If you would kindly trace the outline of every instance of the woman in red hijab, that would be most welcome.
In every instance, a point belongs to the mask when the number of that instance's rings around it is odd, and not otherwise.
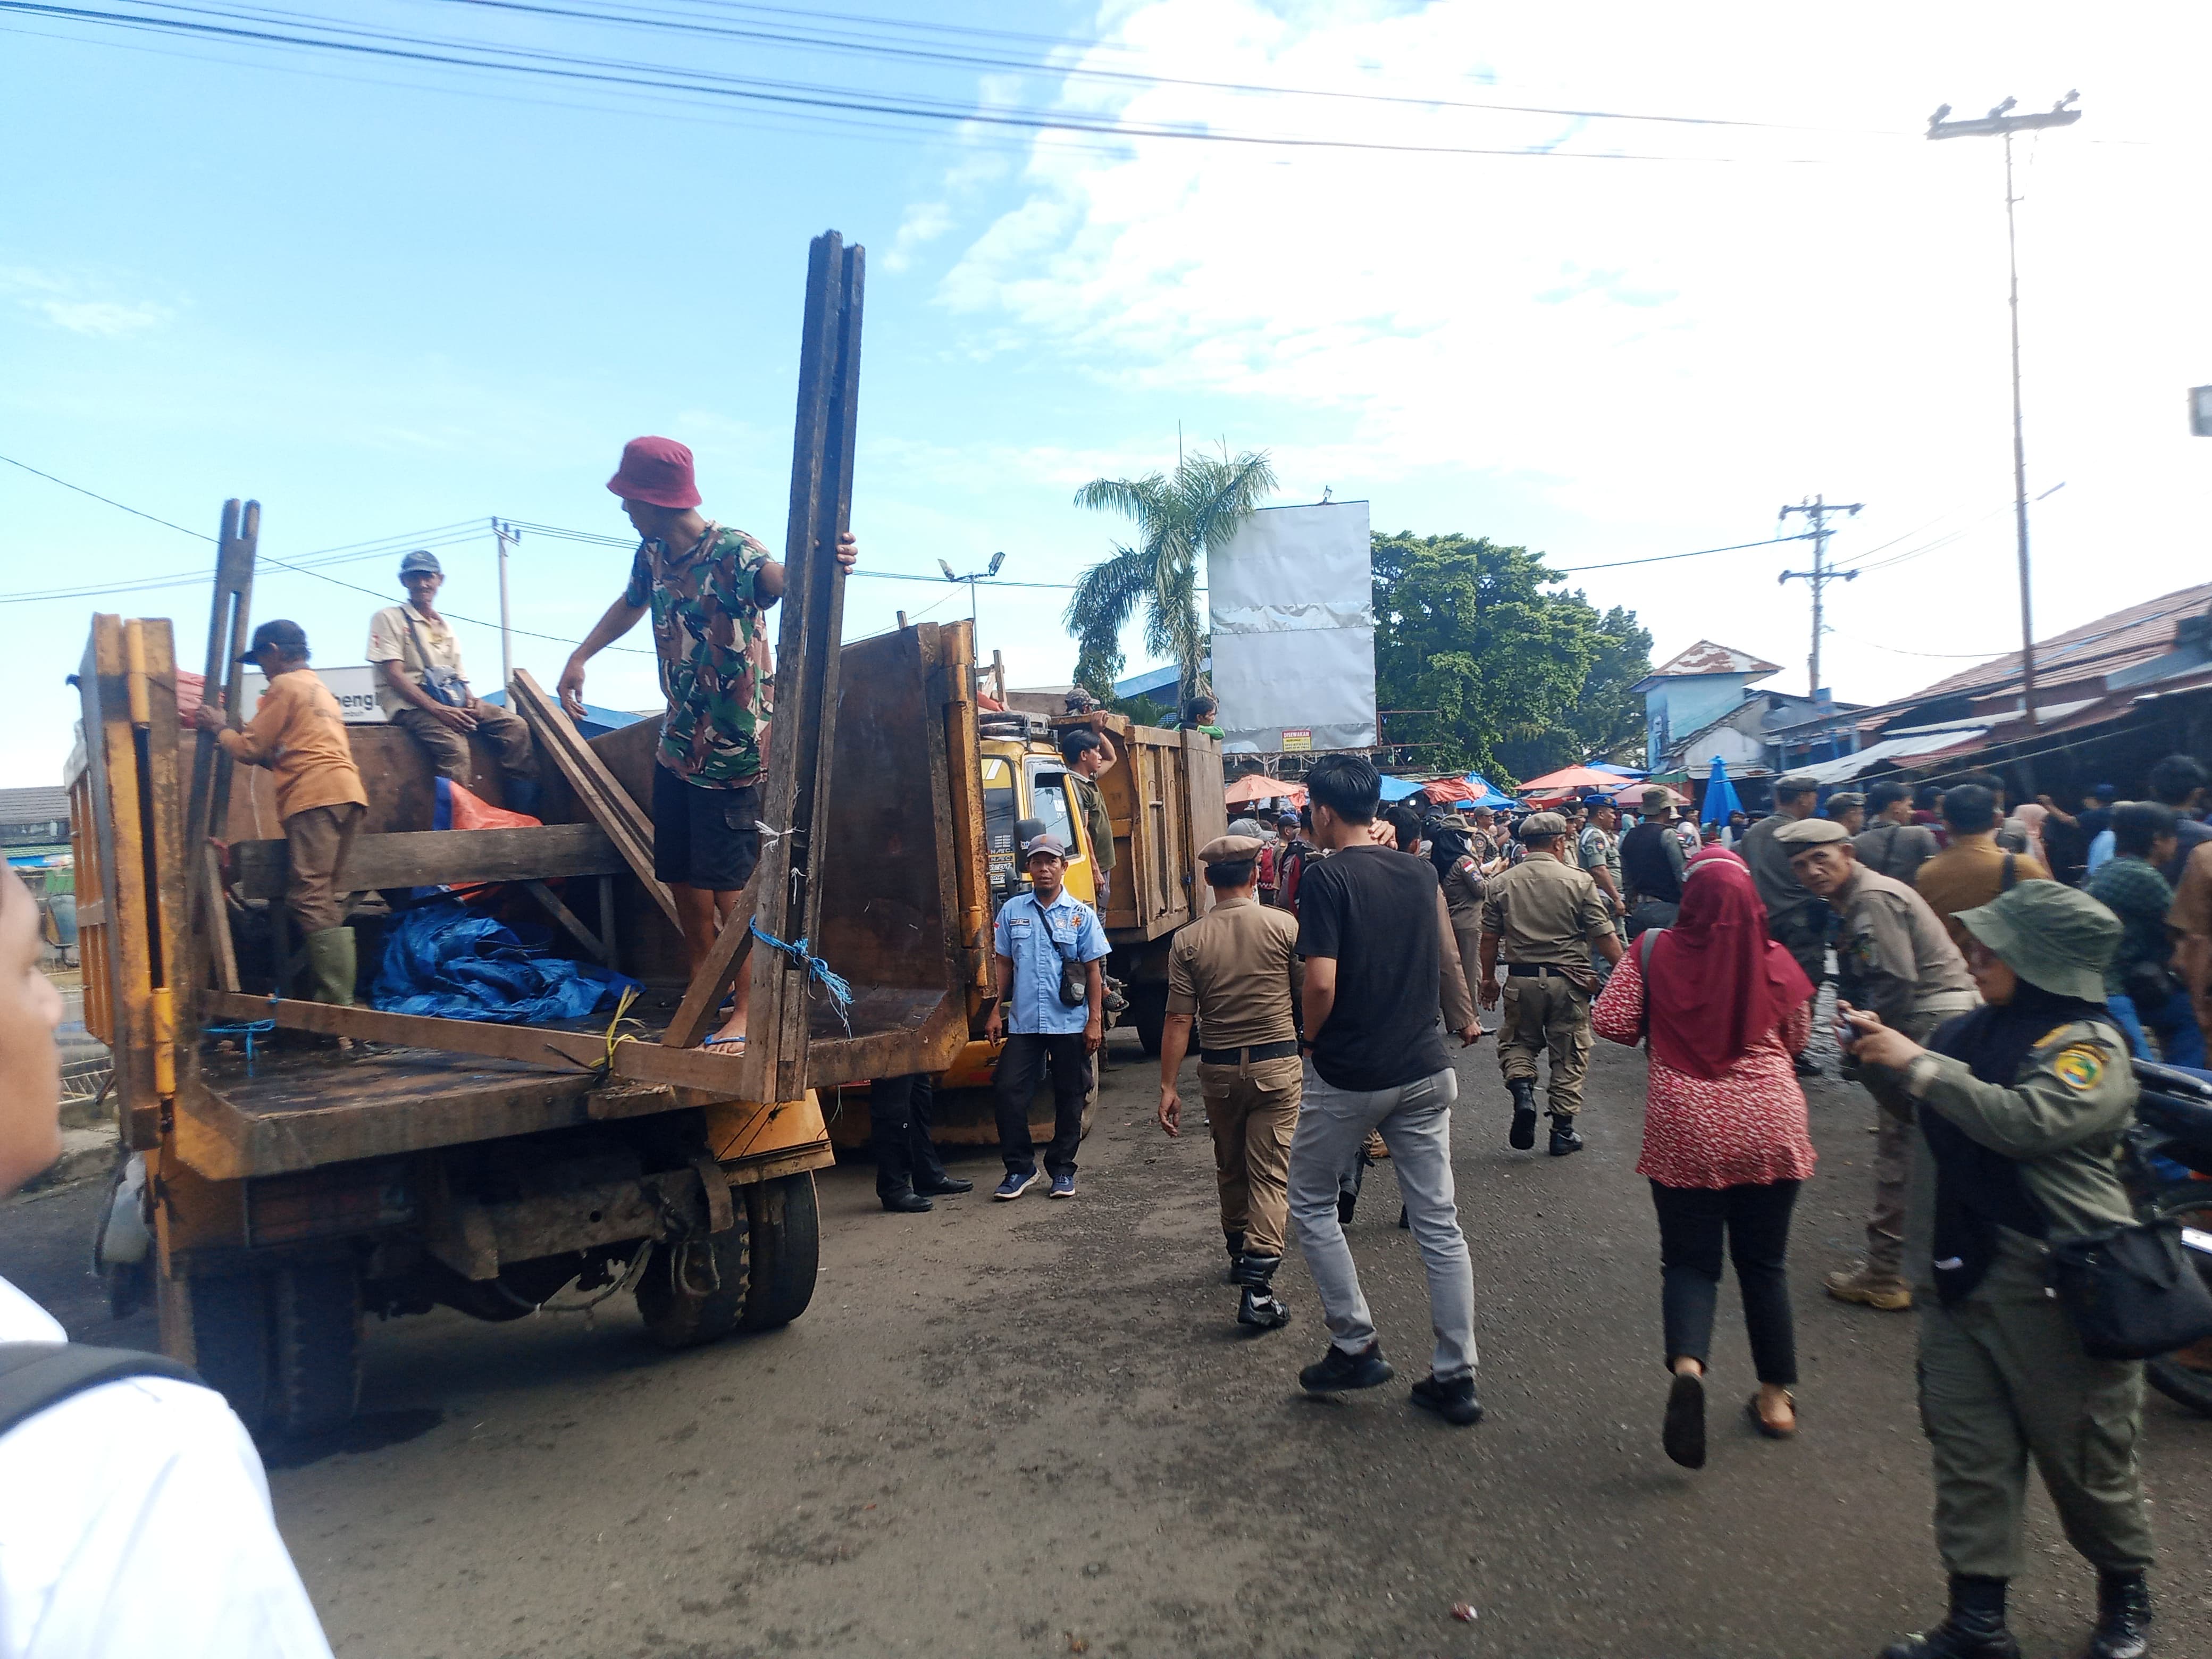
[[[1710,846],[1689,860],[1676,924],[1644,933],[1616,967],[1593,1012],[1597,1034],[1626,1045],[1649,1039],[1650,1058],[1644,1139],[1638,1170],[1650,1180],[1662,1237],[1665,1358],[1673,1376],[1662,1438],[1668,1456],[1683,1467],[1701,1468],[1705,1459],[1705,1376],[1721,1275],[1723,1239],[1735,1267],[1759,1389],[1746,1407],[1752,1425],[1770,1439],[1795,1434],[1796,1356],[1784,1260],[1793,1203],[1816,1162],[1793,1059],[1810,1037],[1814,988],[1787,951],[1769,938],[1765,908],[1745,863],[1732,852]]]

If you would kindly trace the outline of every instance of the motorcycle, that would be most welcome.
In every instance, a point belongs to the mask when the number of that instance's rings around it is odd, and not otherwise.
[[[2138,1219],[2146,1221],[2170,1217],[2181,1220],[2188,1256],[2209,1284],[2212,1285],[2212,1073],[2139,1061],[2135,1068],[2142,1089],[2136,1124],[2128,1133],[2121,1171]],[[2212,1338],[2146,1362],[2146,1381],[2190,1410],[2212,1417]]]

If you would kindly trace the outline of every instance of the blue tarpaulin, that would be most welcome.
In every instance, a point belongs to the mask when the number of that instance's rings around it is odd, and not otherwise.
[[[1721,758],[1717,755],[1712,758],[1711,773],[1701,810],[1701,823],[1726,824],[1729,813],[1743,810]]]
[[[459,900],[449,897],[404,911],[395,918],[386,934],[383,958],[372,993],[373,1006],[386,1012],[495,1023],[537,1024],[581,1018],[641,983],[619,973],[551,955],[495,919],[472,914]]]

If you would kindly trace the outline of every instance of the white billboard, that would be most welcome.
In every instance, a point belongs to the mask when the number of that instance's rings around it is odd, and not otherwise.
[[[337,699],[346,724],[387,724],[374,692],[381,670],[373,665],[325,666],[309,665]],[[247,669],[242,676],[240,690],[241,721],[251,721],[267,682],[258,670]]]
[[[1348,501],[1260,509],[1240,526],[1233,539],[1209,553],[1207,569],[1213,683],[1227,750],[1243,754],[1370,748],[1376,742],[1370,535],[1368,502]]]

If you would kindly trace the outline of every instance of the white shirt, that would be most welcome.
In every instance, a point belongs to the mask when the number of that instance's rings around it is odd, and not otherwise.
[[[275,1525],[262,1464],[243,1426],[216,1392],[167,1379],[146,1377],[112,1381],[70,1397],[0,1437],[0,1659],[330,1659],[331,1649]],[[0,1342],[63,1341],[64,1328],[4,1279],[0,1279]]]

